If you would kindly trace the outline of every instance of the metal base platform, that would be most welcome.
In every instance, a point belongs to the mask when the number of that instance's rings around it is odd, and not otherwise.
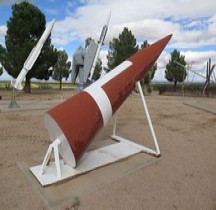
[[[42,165],[34,166],[30,168],[31,171],[38,180],[42,186],[45,186],[60,182],[66,179],[74,177],[85,173],[95,169],[109,164],[128,157],[141,152],[145,152],[145,147],[127,140],[122,140],[113,144],[97,149],[90,151],[85,153],[81,159],[78,166],[75,168],[73,168],[64,162],[62,159],[60,160],[61,176],[59,179],[57,176],[57,174],[55,162],[50,162],[48,166],[45,169],[44,173],[41,173]]]

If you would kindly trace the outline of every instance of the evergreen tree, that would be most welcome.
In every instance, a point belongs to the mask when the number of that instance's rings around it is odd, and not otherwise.
[[[111,70],[125,60],[138,51],[138,46],[135,38],[131,31],[126,27],[125,27],[122,32],[123,33],[119,34],[118,38],[113,38],[113,39],[109,44],[109,49],[107,58],[108,60],[108,68]]]
[[[63,50],[64,51],[58,51],[58,58],[56,63],[54,67],[53,68],[52,78],[55,80],[59,81],[60,83],[60,91],[62,88],[62,80],[64,77],[67,81],[68,78],[70,73],[71,63],[72,62],[68,61],[68,57],[67,53]]]
[[[12,6],[12,15],[7,23],[7,33],[5,37],[5,41],[6,49],[0,46],[0,60],[5,70],[14,78],[18,76],[23,66],[25,61],[33,48],[37,43],[43,33],[45,29],[46,22],[44,14],[35,6],[27,2],[22,2]],[[30,85],[31,78],[43,79],[48,80],[50,75],[48,69],[52,66],[54,66],[57,60],[57,51],[51,44],[50,35],[44,44],[44,45],[39,56],[36,61],[31,70],[26,74],[25,91],[27,92],[31,92]]]
[[[3,68],[4,67],[0,66],[0,77],[3,73]]]
[[[179,51],[175,49],[174,49],[172,53],[171,54],[171,58],[166,66],[165,75],[165,77],[168,81],[173,82],[174,82],[174,91],[176,91],[176,86],[177,82],[183,82],[187,76],[186,69],[181,66],[177,63],[179,63],[181,64],[181,65],[186,66],[185,56],[181,55]]]
[[[95,68],[93,76],[94,81],[95,80],[99,79],[101,74],[102,68],[102,60],[99,58],[98,58]]]
[[[1,63],[0,71],[0,75],[4,74],[3,73],[3,68],[2,64],[4,59],[5,51],[5,50],[1,45],[0,43],[0,65]]]

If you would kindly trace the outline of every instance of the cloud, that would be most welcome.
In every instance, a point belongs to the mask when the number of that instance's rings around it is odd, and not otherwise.
[[[210,58],[212,58],[212,61],[215,62],[216,62],[216,51],[199,52],[187,51],[186,52],[182,52],[183,55],[185,55],[185,60],[192,65],[205,65],[209,59]]]
[[[198,48],[211,45],[216,43],[216,21],[215,4],[211,1],[204,2],[199,0],[197,1],[193,0],[189,2],[185,0],[179,1],[173,1],[151,0],[147,5],[144,1],[130,0],[125,0],[123,4],[120,0],[111,1],[105,0],[100,1],[94,0],[87,0],[85,5],[83,5],[78,8],[69,16],[57,24],[56,29],[57,34],[63,31],[63,33],[67,34],[73,31],[74,40],[79,37],[83,42],[86,37],[91,36],[96,39],[99,37],[101,29],[106,19],[106,16],[109,12],[110,9],[112,13],[108,32],[106,38],[106,45],[113,37],[117,37],[124,27],[128,27],[136,37],[139,44],[147,39],[149,43],[152,43],[166,35],[172,33],[173,37],[168,47],[173,50],[175,48],[185,50],[180,52],[185,54],[186,59],[189,63],[193,61],[194,68],[198,69],[203,67],[208,58],[214,56],[214,51],[210,52],[199,52]],[[164,69],[170,58],[170,53],[164,51],[158,60],[158,70],[155,78],[164,78]],[[106,56],[108,51],[102,49],[100,56],[105,66],[107,62]],[[65,36],[65,45],[69,40],[69,36]],[[188,50],[186,49],[193,49],[193,52]],[[156,8],[155,5],[161,5]]]
[[[4,26],[0,26],[0,36],[5,36],[6,35],[7,27],[3,25]]]
[[[209,58],[212,58],[212,65],[216,64],[216,51],[200,52],[189,51],[191,50],[183,52],[181,50],[180,54],[185,56],[185,59],[187,63],[186,69],[192,70],[200,74],[205,72],[207,63],[209,60]],[[169,61],[171,54],[165,51],[163,51],[157,62],[157,70],[155,74],[154,81],[166,81],[165,77],[165,73],[166,65]],[[191,83],[194,77],[194,73],[193,73],[189,71],[189,76],[188,81]],[[199,76],[196,75],[195,77],[195,81],[203,81],[203,79]],[[214,72],[216,72],[215,69]]]
[[[101,58],[103,66],[106,67],[107,67],[107,57],[108,51],[106,50],[101,50],[99,58],[100,57]]]
[[[187,30],[205,30],[208,26],[208,22],[205,20],[209,20],[206,18],[199,18],[197,19],[193,19],[187,20],[189,21],[185,23],[184,28]]]
[[[5,46],[5,38],[4,38],[6,34],[7,28],[6,26],[0,26],[0,45]]]
[[[166,35],[172,33],[173,36],[168,46],[169,52],[175,48],[184,53],[186,60],[192,62],[198,66],[203,66],[209,57],[215,57],[215,50],[208,50],[208,47],[216,44],[216,6],[215,1],[211,0],[175,0],[177,1],[152,0],[147,3],[145,1],[137,0],[78,0],[76,1],[66,1],[65,8],[65,18],[57,21],[52,32],[52,42],[57,48],[62,47],[66,48],[78,42],[84,43],[85,39],[90,36],[96,40],[98,40],[103,26],[110,11],[112,12],[105,43],[106,44],[121,33],[124,27],[128,27],[136,37],[138,45],[147,39],[150,44]],[[171,55],[164,50],[158,61],[158,69],[162,72]],[[10,4],[21,1],[10,0],[0,0],[0,4]],[[101,59],[106,63],[107,50],[101,50]],[[45,10],[45,12],[55,15],[55,10]],[[7,30],[0,27],[0,33]]]
[[[114,32],[114,36],[117,37],[120,32],[122,31],[124,27],[128,27],[130,29],[137,39],[139,41],[143,42],[144,40],[148,40],[149,43],[151,43],[158,39],[163,37],[167,35],[171,31],[173,32],[178,31],[180,30],[180,26],[178,24],[174,24],[170,22],[158,19],[146,19],[142,20],[134,22],[130,22],[118,25],[116,25],[112,27],[110,27],[110,30]]]
[[[210,0],[204,2],[200,0],[196,1],[192,0],[189,2],[185,0],[177,1],[172,1],[152,0],[147,5],[144,1],[136,0],[125,0],[123,4],[121,0],[87,0],[79,2],[81,3],[74,11],[74,4],[68,3],[66,10],[71,11],[65,19],[57,22],[53,32],[59,37],[63,37],[65,45],[73,41],[77,38],[84,40],[85,38],[90,36],[98,40],[102,28],[110,11],[112,12],[109,28],[106,39],[106,44],[120,33],[125,26],[129,28],[135,35],[138,42],[147,39],[150,43],[170,33],[173,33],[172,47],[188,48],[200,46],[214,43],[216,38],[216,21],[215,4]],[[186,23],[182,22],[187,19]],[[68,37],[73,34],[72,38]],[[161,5],[156,7],[155,5]]]
[[[207,63],[211,57],[211,63],[212,65],[216,64],[216,51],[200,52],[186,51],[188,52],[183,52],[181,53],[185,55],[185,60],[186,60],[188,65],[187,66],[189,77],[188,75],[188,80],[189,82],[193,82],[195,76],[195,80],[198,81],[204,81],[206,80],[197,75],[194,75],[194,73],[188,70],[192,70],[196,72],[205,76],[207,67]],[[216,73],[215,69],[214,72]]]
[[[126,25],[135,35],[139,43],[147,39],[149,43],[150,43],[172,32],[173,37],[170,43],[171,48],[195,48],[207,45],[210,45],[216,42],[216,9],[215,2],[211,0],[202,1],[200,0],[179,0],[173,1],[153,0],[147,3],[139,0],[124,0],[124,4],[121,0],[80,0],[75,2],[67,1],[65,5],[65,11],[66,15],[64,19],[56,22],[53,32],[53,43],[57,45],[65,46],[75,41],[76,39],[83,40],[90,36],[97,40],[99,36],[110,10],[112,13],[109,28],[106,39],[106,43],[112,40],[113,37],[117,37]],[[22,1],[20,0],[0,0],[0,4],[10,4]],[[45,8],[45,12],[49,14],[56,15],[58,11],[50,8]],[[54,0],[48,0],[53,3]]]
[[[64,46],[71,42],[75,41],[76,40],[77,42],[78,37],[75,35],[77,34],[71,31],[68,32],[63,34],[56,33],[54,32],[56,31],[52,32],[52,43],[54,43],[54,44],[59,46],[60,44],[62,48]]]

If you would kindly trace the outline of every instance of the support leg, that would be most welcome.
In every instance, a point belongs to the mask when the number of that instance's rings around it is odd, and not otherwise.
[[[113,135],[116,135],[116,131],[117,119],[117,114],[116,114],[114,122],[113,131]]]
[[[11,101],[9,107],[11,109],[19,108],[20,106],[17,104],[16,99],[16,95],[15,88],[13,88],[12,92],[12,96]]]
[[[160,156],[161,153],[160,152],[159,146],[157,140],[155,133],[150,116],[143,92],[141,87],[140,82],[137,82],[137,87],[140,95],[144,110],[146,115],[150,130],[151,134],[152,135],[155,147],[156,150],[151,149],[147,147],[143,146],[143,150],[142,151],[155,156]],[[112,139],[122,142],[124,141],[127,142],[130,141],[120,136],[116,135],[117,119],[117,117],[116,117],[114,122],[113,131]]]
[[[54,146],[54,152],[55,162],[57,173],[57,178],[61,178],[61,172],[60,163],[59,152],[58,147],[60,143],[59,139],[58,142],[56,142],[57,140],[55,142],[57,143],[55,144],[54,144],[53,148]]]
[[[141,86],[140,82],[137,82],[137,84],[139,91],[140,95],[143,105],[146,115],[150,129],[154,142],[156,149],[157,156],[158,155],[160,155],[160,151],[157,139],[155,133],[152,123],[148,109],[145,99]]]
[[[45,168],[48,164],[50,160],[52,152],[53,146],[52,148],[52,144],[49,145],[49,146],[46,154],[41,167],[41,175],[44,174]]]
[[[57,178],[60,179],[61,177],[61,169],[60,165],[59,150],[58,148],[61,143],[59,139],[56,139],[49,147],[46,154],[41,167],[41,175],[44,174],[46,166],[47,166],[51,158],[52,152],[54,152],[55,166],[56,166]]]

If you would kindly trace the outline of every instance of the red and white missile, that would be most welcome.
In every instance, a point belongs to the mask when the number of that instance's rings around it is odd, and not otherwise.
[[[47,112],[44,119],[45,125],[53,142],[57,139],[60,140],[59,152],[68,165],[75,167],[88,146],[101,128],[106,125],[109,120],[129,95],[134,88],[136,82],[142,79],[143,77],[155,62],[173,35],[169,35],[144,49],[136,53],[107,74],[85,89],[76,95],[63,102]]]

